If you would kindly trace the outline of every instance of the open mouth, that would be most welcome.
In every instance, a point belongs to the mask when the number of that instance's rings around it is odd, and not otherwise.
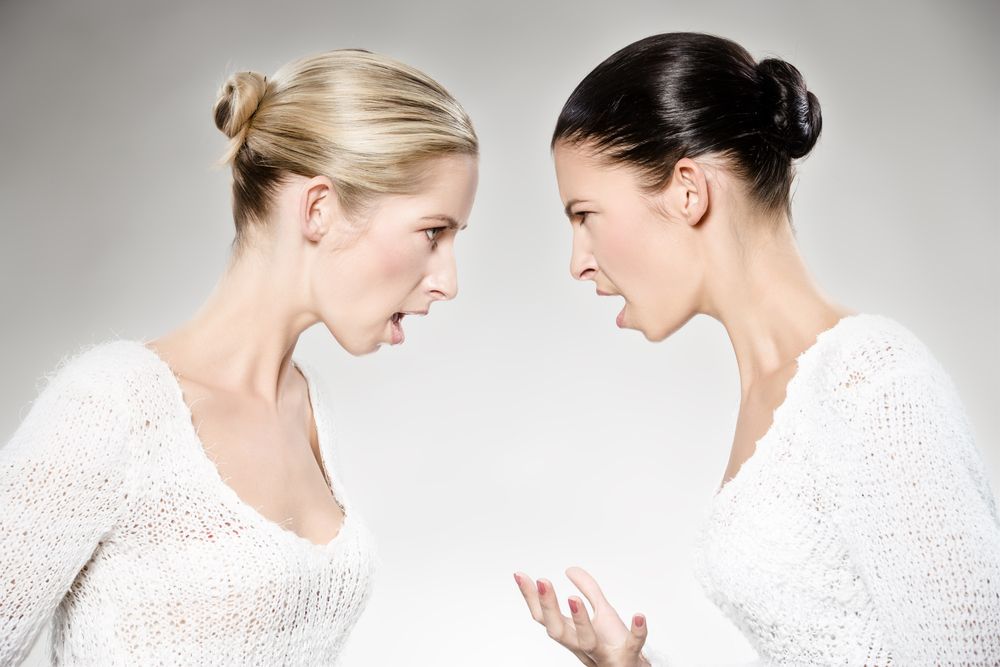
[[[423,310],[409,311],[399,311],[393,314],[389,320],[392,330],[392,339],[391,344],[394,345],[403,342],[405,336],[401,324],[402,319],[406,315],[411,315],[424,316],[428,314],[428,309]]]
[[[392,339],[391,344],[395,345],[403,342],[405,335],[401,325],[401,321],[406,314],[401,312],[396,312],[391,316],[392,332]]]

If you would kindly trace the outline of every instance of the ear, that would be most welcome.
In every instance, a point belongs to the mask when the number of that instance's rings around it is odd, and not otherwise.
[[[323,236],[335,227],[335,222],[341,215],[339,200],[331,179],[326,176],[320,175],[308,179],[302,187],[300,201],[300,225],[303,235],[311,241],[319,242]]]
[[[670,179],[661,196],[665,198],[665,208],[675,217],[693,226],[698,224],[703,218],[708,209],[709,203],[709,190],[705,172],[699,164],[690,158],[685,157],[678,160],[674,168]]]

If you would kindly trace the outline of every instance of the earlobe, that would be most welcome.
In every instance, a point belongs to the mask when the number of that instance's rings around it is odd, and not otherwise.
[[[311,241],[316,242],[320,241],[325,232],[325,227],[321,209],[318,207],[311,207],[305,211],[303,215],[300,217],[302,230],[303,235]]]

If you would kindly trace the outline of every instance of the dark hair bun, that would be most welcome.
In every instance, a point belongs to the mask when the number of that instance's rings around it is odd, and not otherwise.
[[[216,102],[213,108],[213,114],[216,125],[227,137],[233,138],[242,133],[248,121],[256,110],[267,89],[266,76],[256,72],[244,71],[233,74],[220,88]]]
[[[782,59],[768,58],[759,62],[756,67],[761,87],[764,125],[761,130],[774,146],[793,159],[805,156],[812,149],[821,131],[822,121],[820,105],[816,96],[807,90],[803,77],[797,68]]]
[[[749,194],[763,210],[790,212],[789,190],[794,176],[794,160],[810,152],[821,131],[820,105],[816,97],[807,90],[802,76],[796,68],[781,59],[764,59],[759,63],[746,49],[731,40],[703,33],[677,32],[653,35],[634,42],[609,56],[581,81],[564,105],[552,136],[551,148],[563,140],[587,146],[611,161],[638,169],[643,187],[657,191],[669,183],[678,159],[706,155],[724,155],[734,173],[745,181]]]

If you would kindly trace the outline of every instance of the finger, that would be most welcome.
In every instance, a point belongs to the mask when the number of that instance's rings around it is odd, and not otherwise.
[[[577,566],[573,566],[566,570],[566,575],[572,582],[585,596],[590,603],[596,615],[601,608],[609,605],[609,604],[595,579],[585,570]]]
[[[525,574],[519,572],[514,574],[515,580],[527,604],[533,619],[540,623],[544,622],[541,607],[538,598],[537,590],[535,582]]]
[[[592,654],[596,648],[597,644],[596,634],[591,622],[588,612],[583,602],[579,597],[573,596],[568,599],[572,619],[575,627],[578,647],[584,652],[588,654]]]
[[[565,642],[567,623],[570,619],[564,617],[559,609],[557,597],[550,581],[539,578],[537,582],[538,596],[541,607],[544,625],[550,638],[565,644],[572,649],[576,647],[571,642]]]
[[[645,615],[638,613],[633,615],[630,631],[626,639],[626,654],[630,656],[638,656],[645,642],[648,631]]]

